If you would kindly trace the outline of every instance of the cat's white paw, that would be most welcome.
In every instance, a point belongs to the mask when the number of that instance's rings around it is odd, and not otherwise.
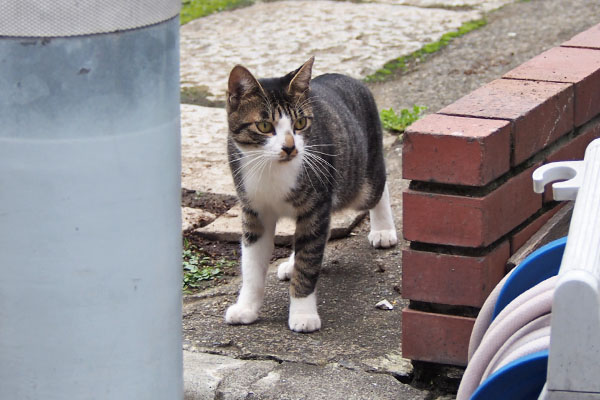
[[[374,248],[388,248],[393,246],[398,243],[397,235],[395,229],[387,230],[371,231],[368,236],[369,241]]]
[[[225,319],[226,323],[235,325],[240,324],[250,324],[254,322],[258,319],[258,312],[255,308],[242,304],[236,303],[228,308],[226,312]]]
[[[294,264],[293,255],[291,256],[289,260],[282,263],[278,266],[277,275],[278,279],[282,281],[289,280],[291,279],[292,274],[294,266]]]
[[[290,314],[289,319],[289,328],[293,331],[297,332],[308,333],[316,331],[321,328],[321,321],[319,315],[315,313],[309,313],[311,314],[303,313],[298,313],[296,314]]]
[[[290,310],[288,324],[291,331],[308,333],[309,332],[313,332],[321,328],[321,321],[317,309],[317,302],[316,293],[315,292],[303,298],[290,297]]]

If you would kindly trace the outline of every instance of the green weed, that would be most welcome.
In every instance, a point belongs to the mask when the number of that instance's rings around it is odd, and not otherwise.
[[[385,110],[380,110],[380,116],[383,127],[388,130],[401,133],[411,124],[420,118],[427,107],[425,107],[414,105],[412,109],[402,109],[398,115],[392,108]]]
[[[221,276],[225,267],[230,267],[234,266],[235,262],[223,259],[219,260],[215,260],[208,256],[200,249],[185,240],[182,257],[183,275],[183,287],[184,291],[189,291],[200,286],[200,282],[215,279]]]
[[[254,0],[182,0],[182,7],[180,15],[180,22],[182,25],[192,20],[218,12],[235,8],[252,4]]]
[[[377,82],[384,81],[390,77],[396,71],[406,71],[410,66],[422,61],[429,55],[434,53],[446,46],[454,39],[464,35],[487,24],[486,19],[481,19],[463,23],[456,31],[449,32],[443,35],[438,41],[426,44],[420,49],[408,55],[397,58],[388,62],[380,69],[365,78],[366,82]]]

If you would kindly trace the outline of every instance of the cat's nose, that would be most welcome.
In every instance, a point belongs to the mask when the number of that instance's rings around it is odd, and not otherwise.
[[[284,138],[284,143],[282,144],[280,156],[282,161],[283,160],[289,160],[297,155],[298,152],[295,146],[295,143],[294,138],[292,134],[286,134]]]
[[[284,151],[287,155],[291,155],[295,150],[295,145],[290,146],[292,147],[286,146],[282,146],[282,151]]]

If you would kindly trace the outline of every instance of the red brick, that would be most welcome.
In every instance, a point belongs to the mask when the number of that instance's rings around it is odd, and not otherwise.
[[[587,48],[600,49],[600,23],[587,30],[575,36],[568,41],[562,44],[562,46]]]
[[[402,354],[404,358],[446,364],[463,366],[467,364],[468,345],[475,319],[465,317],[423,312],[405,308],[402,315],[403,320],[402,327]]]
[[[546,212],[521,229],[512,236],[510,240],[511,255],[518,251],[520,247],[524,245],[546,222],[562,208],[566,203],[559,203],[557,206]]]
[[[585,153],[585,151],[590,142],[597,138],[600,138],[600,120],[596,120],[580,128],[578,136],[558,149],[548,155],[545,160],[548,164],[550,162],[576,160],[583,160]]]
[[[578,136],[547,156],[545,162],[547,163],[560,161],[583,160],[585,153],[585,151],[590,142],[597,138],[600,138],[600,120],[595,120],[580,128]],[[546,187],[543,197],[545,203],[549,202],[553,200],[552,185],[550,182]]]
[[[407,130],[404,135],[403,150],[403,178],[408,179],[476,186],[483,186],[508,171],[510,167],[510,123],[507,121],[460,117],[433,114],[429,115],[413,124]]]
[[[517,165],[530,157],[557,139],[573,129],[573,85],[562,83],[544,82],[504,79],[499,79],[481,87],[441,110],[442,114],[509,120],[513,122],[512,140],[513,144],[513,165]]]
[[[537,56],[504,75],[504,78],[525,79],[556,82],[571,83],[575,85],[575,126],[580,126],[595,116],[600,113],[600,51],[590,49],[555,47]]]
[[[476,257],[471,256],[442,254],[408,249],[403,251],[402,258],[402,294],[403,298],[420,301],[443,304],[481,307],[490,292],[505,274],[505,264],[510,255],[509,241],[505,241],[485,255]]]
[[[408,190],[403,193],[403,233],[406,240],[430,243],[469,247],[486,247],[516,227],[540,209],[542,203],[540,195],[533,192],[531,175],[535,167],[532,167],[509,180],[483,197],[470,197]]]

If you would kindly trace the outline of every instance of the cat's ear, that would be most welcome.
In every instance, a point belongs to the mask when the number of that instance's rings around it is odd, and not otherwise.
[[[311,78],[312,72],[312,68],[314,61],[314,55],[299,68],[299,69],[292,73],[292,77],[288,87],[288,93],[295,95],[299,95],[305,93],[308,89]]]
[[[232,70],[229,77],[227,95],[227,103],[228,109],[232,110],[237,109],[242,98],[249,94],[263,90],[257,79],[244,67],[240,65],[236,65]]]

